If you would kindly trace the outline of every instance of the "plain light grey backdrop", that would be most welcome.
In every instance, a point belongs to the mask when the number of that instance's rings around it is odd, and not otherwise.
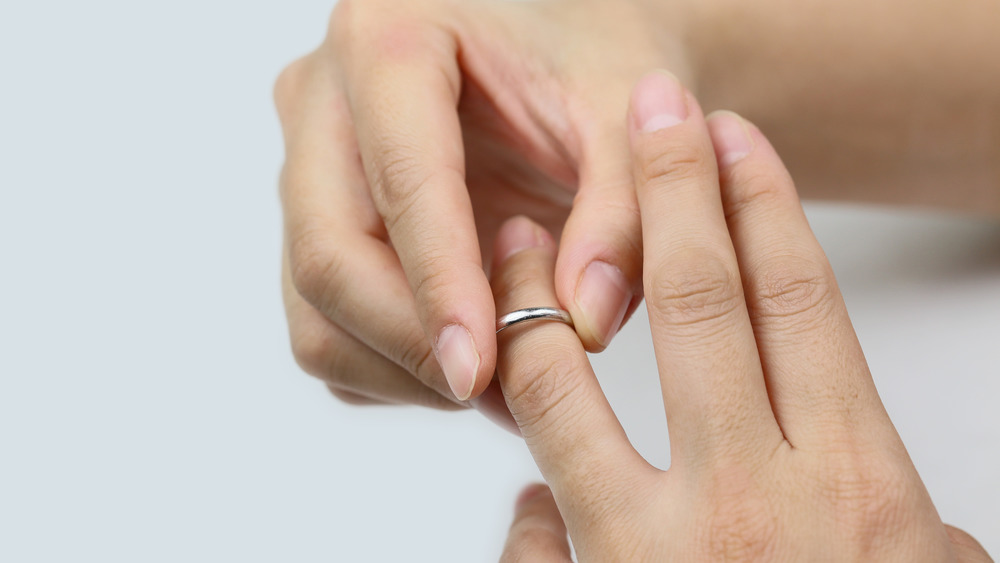
[[[334,402],[319,383],[300,373],[289,354],[278,284],[280,220],[275,186],[283,151],[270,97],[273,79],[285,63],[312,48],[322,37],[332,0],[290,2],[180,1],[167,2],[4,2],[0,10],[0,527],[0,562],[400,561],[459,562],[497,560],[517,491],[538,475],[522,443],[472,413],[448,414],[409,408],[356,409]],[[996,222],[905,212],[812,205],[809,215],[834,264],[881,393],[944,519],[971,531],[997,556],[1000,548],[1000,230]],[[595,359],[603,382],[639,451],[660,465],[666,465],[666,433],[644,313],[640,311],[609,352]]]

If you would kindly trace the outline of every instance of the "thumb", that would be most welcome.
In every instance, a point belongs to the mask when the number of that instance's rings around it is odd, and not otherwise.
[[[605,349],[642,298],[642,244],[640,216],[632,174],[628,138],[623,121],[615,115],[614,123],[599,127],[584,140],[583,155],[580,167],[580,186],[562,234],[556,269],[556,288],[560,303],[570,311],[581,340],[588,351],[597,352]]]
[[[991,563],[993,560],[979,542],[972,536],[966,532],[958,528],[945,524],[946,532],[951,543],[958,561],[965,563]]]
[[[516,503],[514,520],[511,526],[500,563],[557,563],[572,562],[571,553],[566,528],[554,499],[548,487],[542,484],[534,484],[523,490]]]

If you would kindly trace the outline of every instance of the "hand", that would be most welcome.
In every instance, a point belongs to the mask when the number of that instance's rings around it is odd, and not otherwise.
[[[505,561],[569,561],[563,520],[581,561],[853,560],[874,561],[984,561],[990,558],[970,536],[943,524],[881,403],[828,262],[808,226],[789,176],[762,132],[732,113],[719,113],[706,121],[696,100],[668,75],[654,72],[640,80],[632,97],[629,123],[645,250],[644,286],[670,436],[671,467],[665,472],[649,466],[632,448],[599,387],[576,335],[557,323],[515,328],[500,334],[499,376],[506,400],[553,495],[533,488],[522,502],[506,548]],[[552,303],[555,246],[544,242],[508,256],[495,269],[493,282],[499,311]],[[500,233],[499,245],[537,227],[515,220]]]
[[[632,183],[624,116],[629,90],[644,69],[664,65],[685,74],[687,66],[674,26],[679,14],[654,12],[640,0],[546,0],[523,4],[499,0],[341,0],[333,13],[328,38],[316,51],[289,66],[277,81],[275,97],[285,136],[287,159],[280,182],[285,224],[284,295],[295,357],[306,371],[327,380],[338,396],[353,402],[415,403],[453,409],[483,392],[494,373],[496,312],[483,265],[502,220],[525,213],[562,237],[556,277],[558,301],[571,312],[587,349],[603,349],[641,298],[641,252],[639,216]]]

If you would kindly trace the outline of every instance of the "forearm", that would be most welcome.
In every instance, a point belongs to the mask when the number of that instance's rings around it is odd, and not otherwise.
[[[930,205],[1000,215],[1000,3],[995,0],[966,0],[959,2],[862,1],[804,2],[789,0],[734,1],[716,0],[701,3],[688,23],[688,42],[699,96],[706,110],[725,108],[741,112],[757,123],[774,140],[806,197]]]

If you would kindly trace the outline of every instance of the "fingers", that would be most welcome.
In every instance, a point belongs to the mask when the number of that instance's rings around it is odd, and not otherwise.
[[[390,404],[383,401],[369,398],[349,391],[345,391],[333,385],[328,383],[327,387],[331,394],[340,401],[350,405],[361,406],[368,406],[383,405]]]
[[[433,344],[435,354],[456,397],[463,401],[484,391],[494,372],[496,352],[494,333],[495,313],[481,259],[471,205],[465,182],[463,145],[456,107],[460,88],[455,39],[439,25],[400,14],[393,20],[381,14],[376,25],[356,3],[338,21],[343,27],[333,32],[336,48],[348,56],[343,57],[350,105],[358,134],[358,142],[372,194],[413,292],[424,331]]]
[[[744,301],[739,270],[722,209],[716,165],[712,145],[698,104],[670,74],[654,72],[646,75],[635,87],[631,104],[631,139],[644,245],[644,286],[670,434],[673,463],[710,452],[719,455],[758,450],[766,444],[778,445],[782,438],[771,411],[752,329]]]
[[[446,410],[455,410],[463,408],[414,378],[411,374],[338,328],[303,299],[293,288],[286,264],[283,270],[283,294],[294,356],[304,371],[325,381],[334,395],[349,404],[414,404]]]
[[[547,486],[535,484],[525,489],[520,495],[516,505],[514,521],[511,526],[500,563],[549,563],[572,562],[566,527],[554,499]]]
[[[608,346],[627,316],[641,301],[642,246],[640,218],[631,171],[626,129],[617,119],[614,126],[602,126],[600,131],[582,135],[591,141],[584,147],[580,173],[579,189],[563,233],[556,269],[556,288],[560,300],[572,314],[578,333],[589,351],[599,351]]]
[[[288,257],[294,289],[337,328],[355,340],[398,365],[444,396],[453,397],[421,327],[412,294],[395,254],[383,241],[384,228],[371,200],[359,158],[349,110],[327,66],[308,57],[291,65],[277,82],[276,99],[286,139],[286,165],[282,176],[281,189]]]
[[[586,501],[615,487],[614,475],[624,472],[641,474],[643,470],[654,472],[632,448],[606,400],[594,375],[578,337],[570,327],[556,322],[537,322],[508,328],[499,334],[498,376],[508,405],[537,464],[558,498],[567,498],[567,519],[572,519],[574,507],[586,506]],[[550,235],[525,217],[510,219],[502,228],[497,237],[493,283],[498,308],[507,312],[529,307],[550,306],[556,301],[552,281],[556,247]]]
[[[721,112],[711,115],[709,127],[719,161],[724,205],[741,272],[748,306],[776,417],[789,442],[796,446],[844,443],[830,437],[831,430],[841,434],[848,428],[851,441],[882,428],[881,436],[898,441],[879,399],[832,270],[820,246],[810,230],[791,179],[778,156],[758,129],[733,113]]]

